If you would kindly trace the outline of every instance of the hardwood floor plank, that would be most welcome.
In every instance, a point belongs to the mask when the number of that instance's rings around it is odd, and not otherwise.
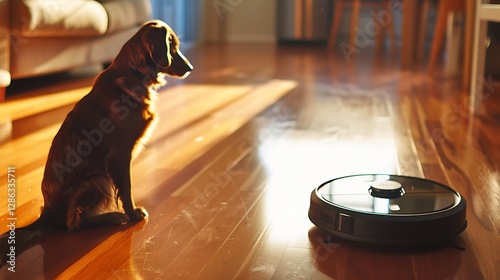
[[[158,114],[169,124],[159,126],[153,135],[151,141],[168,135],[180,129],[188,127],[192,123],[216,112],[227,105],[247,94],[251,91],[252,87],[248,86],[204,85],[188,85],[181,87],[176,87],[159,96],[159,101],[160,105],[158,109]],[[172,96],[177,97],[172,101]]]
[[[316,273],[315,278],[312,278],[315,268],[314,264],[311,260],[310,255],[311,251],[307,249],[297,248],[288,248],[285,252],[282,259],[275,272],[272,279],[330,279],[324,274],[320,273]]]
[[[37,204],[37,198],[41,198],[42,194],[41,192],[40,185],[41,179],[43,175],[43,167],[40,167],[22,176],[17,177],[16,186],[17,184],[16,199],[16,208],[22,205],[24,205],[30,202]],[[6,217],[8,212],[7,201],[2,199],[1,203],[3,211],[1,212],[2,216],[0,218],[0,226],[6,227],[7,222]],[[42,205],[32,205],[39,211]],[[7,183],[5,187],[1,189],[7,194]],[[27,225],[23,223],[19,226]],[[23,217],[24,222],[25,217]]]
[[[180,279],[184,278],[188,279],[192,279],[202,271],[209,260],[214,258],[222,244],[227,241],[237,225],[242,222],[248,210],[252,205],[258,196],[258,192],[250,193],[239,193],[221,207],[208,224],[204,227],[190,244],[186,244],[185,248],[170,265],[166,267],[168,277]],[[212,275],[214,278],[216,275]]]
[[[12,121],[20,119],[27,116],[45,112],[55,108],[75,103],[85,95],[89,93],[92,87],[90,86],[84,86],[86,87],[77,88],[49,94],[48,95],[44,94],[38,96],[25,99],[14,100],[3,103],[0,104],[0,120],[4,120],[7,119]]]
[[[234,279],[245,261],[248,255],[252,250],[255,243],[259,240],[269,223],[268,215],[265,214],[265,200],[259,199],[253,207],[247,207],[248,211],[242,220],[222,245],[217,250],[215,256],[208,261],[201,272],[196,278],[199,279]]]
[[[117,232],[95,247],[59,274],[60,279],[70,279],[97,278],[106,279],[120,274],[118,267],[122,267],[128,273],[132,276],[141,272],[152,270],[148,254],[148,250],[153,250],[162,243],[156,243],[159,239],[157,235],[158,227],[164,228],[167,223],[177,218],[178,210],[188,201],[182,198],[171,198],[154,208],[149,208],[155,219],[146,223],[132,226]],[[132,261],[140,258],[137,262]]]
[[[262,235],[248,255],[247,259],[244,261],[234,279],[272,279],[273,276],[277,268],[280,263],[287,248],[288,240],[271,239],[270,236],[272,228],[272,222],[269,227],[265,229],[264,233]]]

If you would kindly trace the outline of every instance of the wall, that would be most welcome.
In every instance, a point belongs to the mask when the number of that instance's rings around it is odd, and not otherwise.
[[[203,42],[218,42],[222,41],[237,42],[276,42],[277,38],[277,4],[278,0],[202,0],[200,5],[201,17],[200,22],[201,22],[199,39]],[[358,28],[362,30],[370,26],[373,19],[373,7],[362,6],[358,23]],[[342,17],[338,40],[347,40],[349,33],[349,27],[351,12],[351,8],[346,8]],[[433,4],[429,12],[426,36],[427,42],[432,41],[436,8]],[[395,32],[397,42],[401,39],[401,35],[402,15],[400,10],[392,16],[395,23]],[[330,12],[333,7],[326,7]],[[327,30],[330,28],[330,23],[328,23]]]
[[[276,0],[212,0],[204,2],[202,10],[204,15],[201,40],[210,42],[217,41],[242,42],[276,42]]]
[[[274,42],[276,39],[276,0],[239,0],[234,3],[240,2],[240,5],[234,7],[233,11],[227,13],[227,21],[225,26],[226,30],[226,37],[229,42],[244,42],[248,41],[257,42]]]

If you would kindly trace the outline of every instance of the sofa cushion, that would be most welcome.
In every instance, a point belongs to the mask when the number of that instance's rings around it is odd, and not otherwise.
[[[123,29],[128,28],[135,25],[140,25],[147,21],[151,19],[151,5],[149,0],[98,0],[104,7],[108,15],[108,27],[107,31],[108,33]]]
[[[108,16],[105,9],[99,2],[87,0],[11,0],[11,14],[16,16],[11,16],[11,28],[17,35],[25,37],[42,37],[46,36],[55,37],[80,36],[88,36],[104,34],[107,30],[108,22]]]
[[[19,44],[17,50],[21,55],[16,55],[12,56],[10,72],[14,79],[41,75],[88,65],[105,62],[108,63],[112,61],[118,53],[124,43],[135,34],[138,28],[129,28],[122,31],[107,34],[89,39],[85,37],[65,37],[57,38],[35,37],[30,38],[28,44]]]
[[[53,37],[96,36],[128,28],[132,26],[138,25],[150,19],[151,9],[149,0],[101,0],[97,1],[91,0],[11,0],[11,14],[16,16],[11,16],[11,28],[14,34],[25,38],[34,37]]]

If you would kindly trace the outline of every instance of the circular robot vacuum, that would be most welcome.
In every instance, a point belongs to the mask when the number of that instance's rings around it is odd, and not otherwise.
[[[310,220],[318,227],[338,237],[353,241],[377,244],[418,244],[442,241],[459,234],[467,227],[466,214],[466,202],[459,193],[447,186],[430,180],[406,176],[370,174],[372,175],[358,175],[342,177],[325,182],[312,192],[309,213]]]

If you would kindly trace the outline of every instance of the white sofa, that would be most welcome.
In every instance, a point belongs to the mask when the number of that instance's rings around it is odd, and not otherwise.
[[[151,18],[151,5],[149,0],[4,0],[0,0],[0,101],[4,101],[5,89],[13,79],[29,77],[41,75],[97,63],[110,63],[121,47],[137,30],[140,25]]]

